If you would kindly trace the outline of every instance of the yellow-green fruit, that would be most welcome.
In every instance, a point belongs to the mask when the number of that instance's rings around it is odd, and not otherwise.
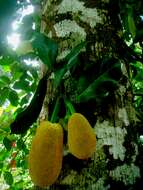
[[[39,186],[41,187],[45,187],[50,185],[54,183],[58,177],[60,173],[62,165],[63,149],[63,130],[60,124],[48,122],[49,121],[43,121],[37,129],[36,134],[33,139],[28,161],[29,161],[29,172],[32,180],[34,184]]]
[[[86,159],[92,156],[92,155],[95,151],[96,145],[96,137],[95,133],[93,129],[86,118],[81,114],[79,113],[75,113],[69,118],[68,125],[68,143],[69,151],[76,157],[80,159]]]

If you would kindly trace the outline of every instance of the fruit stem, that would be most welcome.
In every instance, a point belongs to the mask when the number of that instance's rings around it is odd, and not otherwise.
[[[53,123],[56,122],[58,113],[59,112],[60,102],[60,100],[59,102],[60,98],[57,98],[54,108],[51,118],[51,120],[49,120]]]
[[[74,107],[70,101],[66,99],[65,98],[65,103],[67,107],[71,114],[75,113],[76,112]]]

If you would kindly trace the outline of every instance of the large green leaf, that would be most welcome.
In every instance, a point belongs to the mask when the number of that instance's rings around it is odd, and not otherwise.
[[[3,162],[9,155],[9,153],[5,148],[1,148],[0,151],[0,162]]]
[[[138,29],[136,32],[136,35],[134,39],[134,43],[136,43],[140,41],[142,41],[143,37],[143,28],[140,28],[142,29]]]
[[[6,85],[3,81],[0,80],[0,88],[4,88]]]
[[[14,62],[12,61],[14,61],[12,57],[8,56],[3,56],[5,57],[0,58],[0,65],[8,65],[8,66]]]
[[[6,76],[4,75],[0,77],[0,81],[2,81],[6,84],[10,84],[10,80],[9,77]]]
[[[88,101],[92,99],[99,100],[99,98],[102,98],[107,96],[110,90],[113,90],[116,86],[117,88],[118,82],[118,78],[120,78],[121,74],[121,66],[120,64],[116,64],[110,69],[102,74],[89,85],[81,94],[77,96],[77,101],[80,102],[84,102]],[[116,74],[117,76],[119,73],[119,75],[116,79]]]
[[[12,146],[12,142],[6,137],[3,139],[3,143],[5,147],[8,151],[10,151]]]
[[[21,177],[21,181],[20,179],[19,181],[14,183],[14,186],[16,190],[20,190],[21,189],[22,190],[24,186],[24,182],[22,178]],[[26,180],[25,179],[25,181],[26,181]]]
[[[61,80],[62,80],[64,75],[66,71],[66,68],[64,67],[60,69],[59,68],[56,72],[55,70],[54,76],[55,74],[54,79],[54,87],[57,88],[61,82]]]
[[[3,168],[4,163],[1,161],[0,162],[0,168]],[[1,170],[0,172],[0,177],[1,175]]]
[[[39,58],[43,61],[42,62],[48,66],[48,68],[52,69],[56,61],[56,59],[58,51],[58,47],[57,43],[43,34],[41,33],[37,33],[37,35],[36,33],[32,42],[33,47],[38,53]]]
[[[134,19],[133,11],[130,10],[128,13],[128,25],[129,31],[131,34],[133,39],[134,37],[135,39],[136,33],[136,27]]]
[[[18,104],[19,97],[18,96],[17,92],[15,90],[9,89],[9,97],[8,98],[10,102],[13,106],[17,106]]]
[[[9,92],[9,88],[4,88],[0,90],[0,106],[2,106],[5,102],[8,96]]]
[[[18,80],[13,84],[13,88],[19,90],[25,90],[27,92],[31,91],[31,88],[30,83],[32,79],[33,81],[33,78],[26,73],[28,72],[24,72],[19,79],[20,80]]]
[[[74,47],[69,54],[65,57],[65,61],[67,62],[67,67],[66,65],[67,69],[71,69],[71,66],[72,68],[74,64],[75,65],[77,63],[78,57],[79,54],[84,47],[85,47],[86,43],[87,42],[81,42],[81,43]]]
[[[0,88],[8,87],[10,83],[10,81],[9,77],[8,77],[4,75],[3,74],[0,78]]]
[[[20,81],[16,81],[13,86],[14,89],[21,90],[30,91],[28,90],[29,88],[29,82],[26,80],[21,81],[20,79]]]
[[[23,140],[22,139],[21,137],[17,142],[17,148],[21,150],[27,149],[26,148],[26,146]]]
[[[6,182],[8,185],[12,185],[13,183],[13,177],[11,173],[7,171],[5,172],[4,173],[4,178]]]
[[[29,94],[25,93],[27,94],[23,96],[20,102],[20,106],[22,106],[28,103],[29,103],[29,101],[32,95],[31,93],[27,93]]]
[[[137,62],[137,61],[133,63],[130,63],[132,71],[132,79],[137,81],[140,82],[143,80],[143,67],[141,62]]]
[[[57,88],[58,87],[60,83],[63,78],[63,77],[66,73],[67,72],[77,66],[77,64],[79,60],[79,58],[78,57],[82,49],[85,47],[86,43],[87,42],[81,42],[81,43],[74,47],[69,54],[65,57],[64,62],[64,63],[63,67],[55,71],[54,84],[55,88]]]

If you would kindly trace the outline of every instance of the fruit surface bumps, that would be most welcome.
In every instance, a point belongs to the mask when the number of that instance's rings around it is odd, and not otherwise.
[[[36,134],[33,139],[31,149],[29,155],[29,172],[32,180],[34,184],[39,186],[41,187],[45,187],[50,185],[54,183],[58,177],[59,176],[62,165],[63,149],[63,130],[60,124],[48,122],[49,121],[43,121],[37,129]]]
[[[81,114],[79,113],[75,113],[69,118],[68,125],[68,145],[70,153],[71,153],[76,157],[80,159],[86,159],[92,156],[92,155],[95,151],[96,145],[96,136],[94,131],[87,119]]]

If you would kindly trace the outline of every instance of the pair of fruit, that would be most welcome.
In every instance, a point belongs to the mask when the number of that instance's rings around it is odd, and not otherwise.
[[[32,181],[37,185],[41,187],[45,187],[50,185],[54,183],[58,177],[60,173],[62,167],[63,149],[63,129],[60,124],[54,123],[52,123],[48,121],[43,121],[37,129],[37,131],[35,137],[33,138],[32,145],[29,155],[29,171]],[[76,157],[80,159],[86,159],[90,157],[92,157],[91,156],[95,150],[96,141],[96,137],[94,131],[88,121],[82,114],[78,113],[74,113],[69,119],[68,124],[68,143],[69,151]]]

